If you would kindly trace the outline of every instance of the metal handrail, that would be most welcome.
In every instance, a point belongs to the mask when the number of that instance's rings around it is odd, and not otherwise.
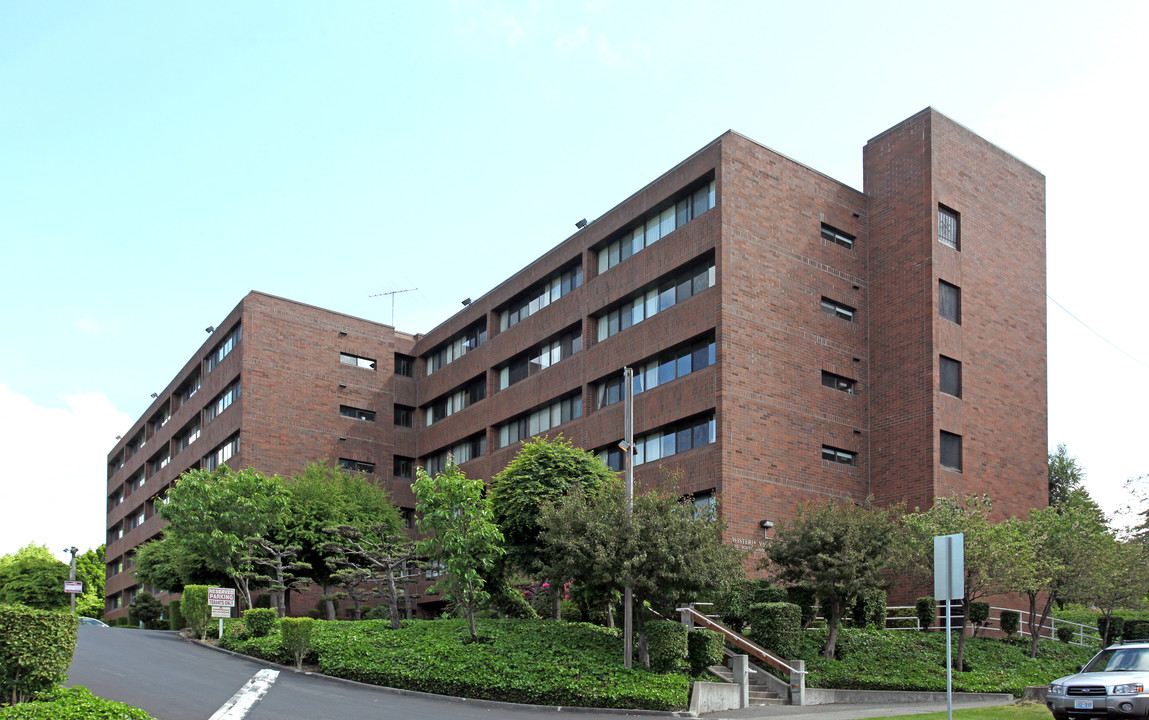
[[[752,642],[740,634],[733,631],[698,611],[693,607],[676,608],[681,613],[688,613],[690,620],[703,628],[717,632],[723,635],[729,644],[739,648],[781,671],[794,675],[805,675],[806,671],[794,668],[777,656]]]
[[[1070,643],[1083,646],[1100,640],[1100,636],[1092,626],[1057,618],[1051,615],[1046,618],[1046,624],[1042,625],[1038,631],[1039,637],[1047,639],[1055,639],[1057,625],[1075,626],[1075,637]],[[887,617],[887,629],[896,630],[920,630],[921,626],[915,615],[900,617]],[[991,612],[996,611],[990,618],[1000,620],[1000,613],[1004,610],[1010,610],[1019,613],[1019,623],[1018,634],[1022,636],[1030,636],[1026,619],[1029,614],[1029,610],[1016,610],[991,606]],[[886,610],[913,610],[915,606],[889,606]],[[909,621],[913,623],[900,627],[890,627],[890,623]],[[930,626],[930,630],[941,630],[943,625],[939,624]]]

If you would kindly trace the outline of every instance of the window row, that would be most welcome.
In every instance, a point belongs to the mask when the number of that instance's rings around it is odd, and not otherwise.
[[[655,461],[716,442],[716,425],[713,413],[703,417],[684,421],[636,437],[633,450],[635,466]],[[598,452],[598,457],[615,471],[623,470],[624,451],[615,444]]]
[[[459,465],[486,454],[486,433],[482,432],[451,447],[428,456],[425,458],[424,467],[427,473],[433,475],[444,472],[450,459],[455,465]]]
[[[237,324],[220,342],[207,357],[205,363],[206,367],[206,371],[210,373],[238,344],[242,338],[242,326]]]
[[[499,389],[502,390],[535,374],[582,350],[582,335],[580,327],[538,347],[527,354],[511,360],[507,365],[499,369]]]
[[[715,284],[715,267],[712,259],[679,275],[635,294],[616,309],[607,312],[597,318],[597,328],[598,340],[602,341],[711,287]]]
[[[686,193],[660,210],[645,216],[623,232],[620,238],[609,243],[598,251],[597,261],[598,273],[601,274],[712,208],[715,204],[715,182],[711,181],[693,190]]]
[[[475,379],[456,391],[439,398],[424,407],[425,424],[429,426],[485,398],[486,388],[485,375]]]
[[[204,410],[204,425],[211,422],[241,396],[241,380],[237,378],[218,395]]]
[[[582,285],[583,279],[583,269],[580,261],[551,277],[548,281],[511,301],[507,309],[502,310],[500,314],[500,331],[506,330]]]
[[[633,380],[633,391],[636,395],[646,390],[654,388],[714,364],[716,360],[716,343],[711,339],[698,342],[688,346],[661,354],[656,358],[639,364],[635,369]],[[623,399],[624,383],[622,375],[618,375],[599,384],[597,391],[597,407],[602,408],[619,402]]]
[[[240,447],[240,434],[236,433],[210,453],[203,458],[202,465],[203,469],[213,471],[239,453]]]
[[[430,375],[458,359],[470,351],[475,349],[486,342],[487,336],[486,323],[484,318],[457,335],[449,342],[426,356],[426,374]]]
[[[523,416],[498,426],[499,447],[501,448],[535,435],[582,416],[582,394],[578,393]]]

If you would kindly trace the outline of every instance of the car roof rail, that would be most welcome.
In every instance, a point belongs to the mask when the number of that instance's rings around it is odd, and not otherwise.
[[[1128,644],[1149,644],[1149,639],[1123,639],[1121,643],[1119,643],[1123,645]]]

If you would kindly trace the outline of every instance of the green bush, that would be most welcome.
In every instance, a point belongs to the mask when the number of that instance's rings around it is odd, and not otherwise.
[[[314,623],[312,618],[285,618],[280,621],[280,631],[284,650],[293,658],[296,669],[301,669],[304,658],[311,649]]]
[[[178,631],[182,629],[185,625],[184,618],[180,609],[180,601],[174,600],[169,603],[167,611],[168,625],[169,630]]]
[[[973,624],[978,625],[987,621],[990,613],[990,606],[987,602],[975,601],[970,603],[969,621]]]
[[[789,602],[788,592],[787,588],[773,586],[759,585],[754,592],[753,604],[774,603],[782,603]]]
[[[936,603],[934,597],[918,597],[915,602],[915,614],[918,620],[920,631],[928,631],[933,626],[936,615]]]
[[[253,608],[267,609],[271,608],[271,599],[269,593],[258,593],[253,602]]]
[[[1066,625],[1056,627],[1056,634],[1057,638],[1060,642],[1067,643],[1071,642],[1075,634],[1073,628]]]
[[[1104,646],[1118,642],[1124,637],[1124,631],[1125,621],[1124,617],[1113,615],[1108,620],[1108,633],[1106,633],[1106,628],[1107,622],[1105,617],[1101,616],[1097,618],[1097,629],[1102,638],[1102,645]]]
[[[696,677],[704,674],[710,666],[722,664],[724,657],[724,636],[720,633],[704,629],[692,629],[687,636],[687,656],[691,675]]]
[[[750,606],[751,640],[760,646],[785,660],[793,659],[797,656],[799,637],[801,630],[801,608],[791,603],[761,603]]]
[[[195,636],[204,639],[211,625],[211,611],[208,605],[208,586],[202,585],[186,585],[183,591],[180,609],[185,620]]]
[[[871,626],[878,629],[885,629],[886,621],[886,592],[878,587],[860,591],[853,607],[852,618],[854,627],[862,627]]]
[[[150,593],[145,591],[139,593],[130,603],[129,616],[131,622],[135,624],[142,623],[145,628],[154,630],[164,613],[164,605]]]
[[[264,637],[271,633],[274,629],[279,618],[276,610],[265,608],[252,608],[243,612],[243,619],[248,631],[252,637]]]
[[[1020,613],[1012,610],[1002,610],[999,619],[1001,630],[1009,637],[1018,632],[1020,625]]]
[[[667,620],[647,621],[643,628],[646,635],[650,659],[650,666],[652,671],[661,673],[676,672],[683,668],[687,655],[687,627],[681,623]]]
[[[804,629],[809,626],[816,616],[816,596],[812,589],[802,586],[792,586],[787,588],[787,602],[799,606],[801,613],[801,625]]]
[[[1122,634],[1123,639],[1127,641],[1134,640],[1144,640],[1149,639],[1149,620],[1133,619],[1125,619]]]
[[[582,611],[580,607],[574,602],[570,600],[560,600],[561,616],[563,620],[570,622],[579,622],[583,620]]]
[[[10,708],[0,709],[0,720],[155,720],[143,710],[122,703],[97,697],[85,688],[81,687],[63,688],[58,687],[38,696],[33,700]]]
[[[0,605],[0,702],[20,703],[38,692],[48,690],[62,681],[64,673],[71,663],[77,639],[78,617],[67,610],[49,611],[14,605]]]
[[[737,632],[741,632],[743,628],[748,622],[749,608],[752,603],[752,590],[751,581],[742,579],[732,582],[728,590],[716,600],[714,610],[720,617],[723,624]]]

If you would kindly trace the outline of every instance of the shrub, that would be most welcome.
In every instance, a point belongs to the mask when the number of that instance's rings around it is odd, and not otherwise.
[[[246,641],[252,637],[249,626],[245,624],[244,620],[224,621],[224,635],[221,639],[220,646],[231,650],[230,646]]]
[[[1002,610],[999,619],[1001,629],[1007,636],[1011,636],[1017,632],[1020,626],[1020,613],[1013,610]]]
[[[560,605],[562,619],[569,622],[578,622],[583,620],[581,608],[574,602],[570,600],[561,600]]]
[[[750,637],[756,644],[786,660],[792,659],[797,655],[801,622],[801,608],[791,603],[759,603],[751,606],[750,611],[751,632]]]
[[[732,582],[728,590],[718,598],[715,604],[715,610],[725,625],[739,633],[748,622],[749,608],[752,603],[751,598],[752,587],[750,581],[742,579]]]
[[[988,603],[979,601],[970,602],[969,620],[974,626],[974,632],[975,636],[980,627],[987,622],[990,612],[990,607]]]
[[[1106,633],[1106,627],[1107,621],[1104,616],[1098,617],[1097,622],[1098,631],[1102,637],[1102,645],[1105,646],[1119,641],[1124,635],[1125,618],[1115,615],[1108,618],[1108,633]]]
[[[97,697],[84,687],[63,688],[58,687],[39,696],[33,700],[13,707],[0,710],[0,719],[7,720],[155,720],[143,710],[122,703]]]
[[[704,674],[710,666],[722,664],[723,656],[724,636],[720,633],[704,629],[694,629],[687,634],[687,656],[691,675],[696,677]]]
[[[185,625],[184,618],[180,609],[180,601],[174,600],[169,603],[167,612],[168,624],[169,629],[175,631],[181,630]]]
[[[684,665],[687,655],[687,627],[681,623],[667,620],[647,621],[643,627],[647,640],[650,659],[650,667],[652,671],[662,673],[674,672],[680,670]]]
[[[313,628],[315,621],[310,618],[285,618],[280,621],[280,627],[283,649],[294,659],[296,670],[301,669],[304,656],[310,651],[312,642]]]
[[[1073,628],[1066,625],[1056,627],[1056,636],[1059,641],[1068,644],[1073,638],[1075,634]]]
[[[252,637],[262,637],[266,636],[274,630],[277,621],[279,620],[277,611],[269,608],[252,608],[243,612],[243,619],[248,631]]]
[[[885,629],[886,621],[886,592],[878,588],[874,588],[860,591],[853,608],[852,619],[855,627],[871,626],[880,629]]]
[[[1126,619],[1123,627],[1122,636],[1126,641],[1135,640],[1144,640],[1149,639],[1149,620],[1135,619]]]
[[[787,588],[762,585],[755,588],[752,604],[773,603],[782,603],[789,602],[789,597]]]
[[[801,628],[807,628],[816,616],[816,597],[814,591],[808,587],[800,586],[792,586],[787,589],[787,597],[786,602],[796,605],[800,608],[801,616]]]
[[[915,614],[918,620],[920,631],[928,631],[932,626],[936,616],[936,603],[934,597],[918,597],[915,602]]]
[[[195,636],[204,639],[211,625],[211,611],[208,605],[208,586],[202,585],[186,585],[183,591],[180,608],[182,615]]]
[[[271,608],[271,599],[269,593],[259,593],[255,598],[253,604],[254,608],[266,609]]]
[[[51,688],[62,681],[64,673],[71,663],[77,639],[78,617],[66,610],[50,611],[12,605],[0,605],[0,702],[20,703],[34,694]]]
[[[145,591],[139,593],[130,604],[129,617],[133,623],[143,623],[144,628],[153,629],[164,613],[164,605],[151,594]]]

